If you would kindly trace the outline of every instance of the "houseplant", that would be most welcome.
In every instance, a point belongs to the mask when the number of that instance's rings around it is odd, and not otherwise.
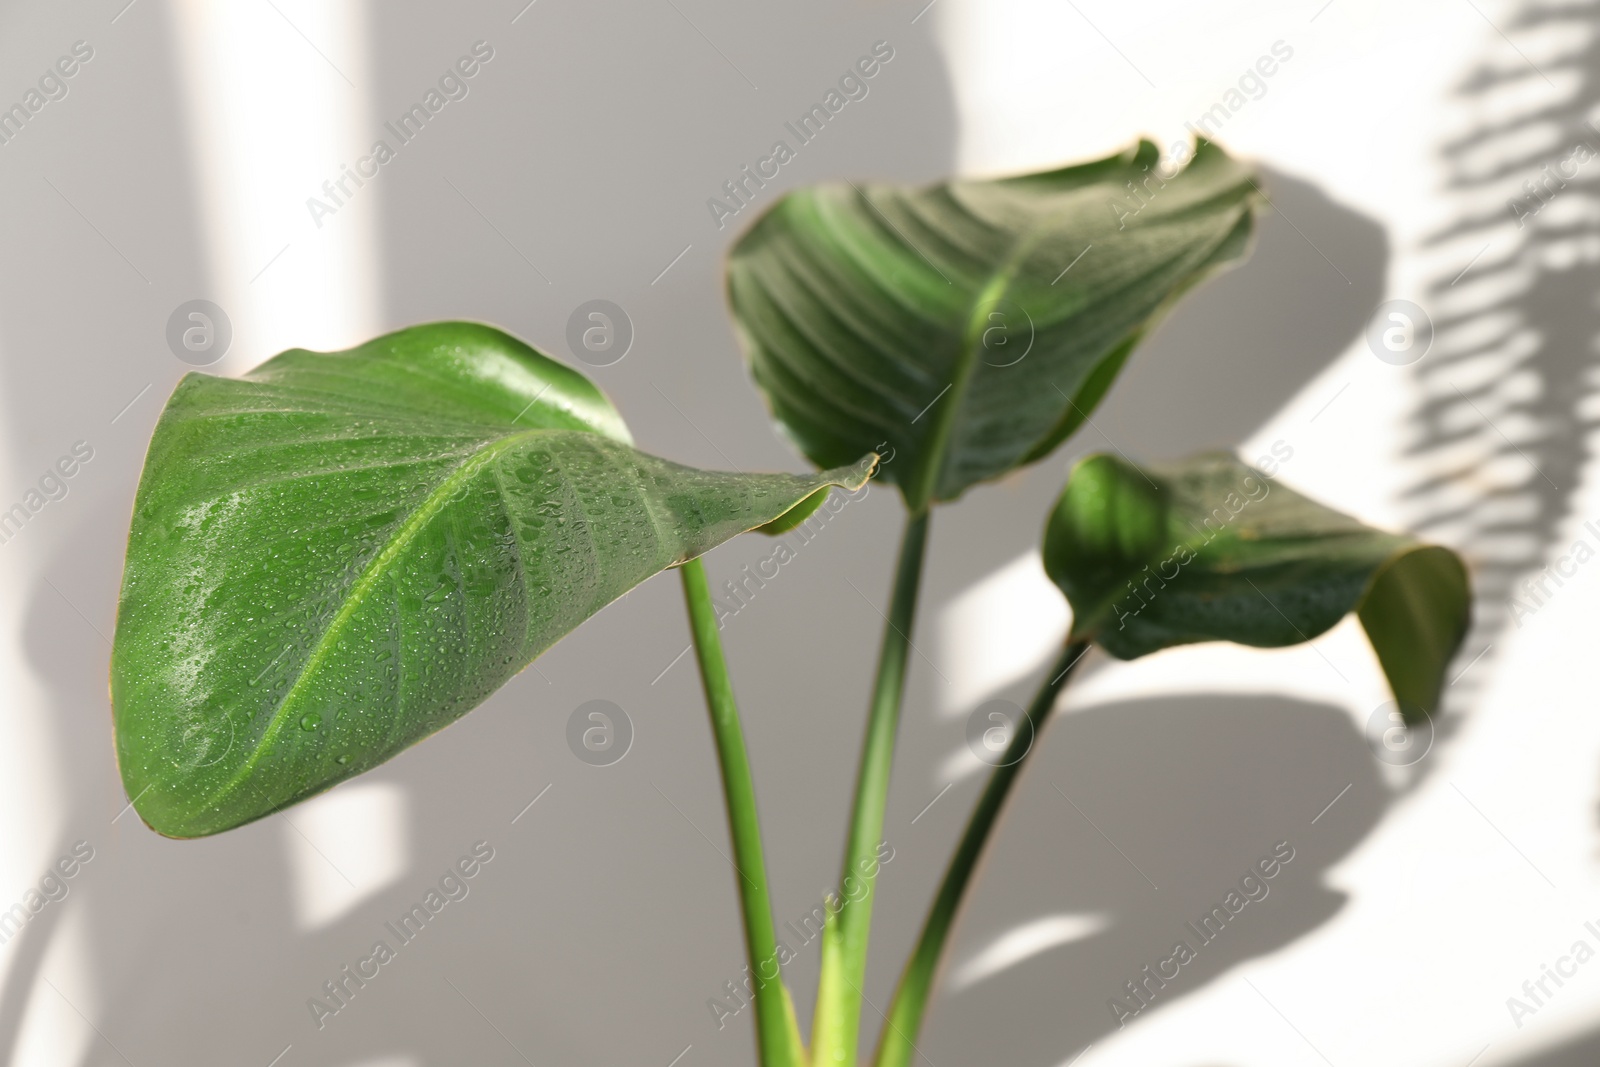
[[[1123,154],[1042,174],[916,190],[848,184],[799,190],[781,199],[735,245],[728,267],[730,304],[753,373],[779,425],[820,472],[810,476],[706,472],[636,451],[620,414],[587,378],[498,330],[468,322],[418,325],[337,354],[290,350],[234,381],[189,374],[170,397],[152,440],[136,500],[112,657],[112,692],[120,770],[136,811],[156,831],[179,838],[220,832],[280,810],[374,766],[459,717],[600,608],[664,568],[679,570],[724,783],[762,1064],[856,1063],[878,853],[925,545],[935,506],[1047,455],[1084,423],[1148,328],[1193,284],[1244,255],[1263,198],[1250,169],[1204,141],[1172,163],[1144,141]],[[1123,457],[1093,456],[1078,463],[1049,518],[1042,547],[1047,571],[1073,606],[1073,629],[1022,721],[1007,724],[1005,748],[949,866],[889,1011],[875,1062],[908,1064],[946,941],[986,841],[1060,690],[1091,644],[1123,659],[1202,639],[1271,646],[1304,642],[1357,612],[1405,715],[1430,714],[1467,619],[1466,571],[1450,552],[1361,526],[1224,455],[1143,469]],[[817,1005],[808,1047],[781,976],[786,953],[773,928],[751,771],[701,555],[739,532],[792,529],[836,486],[857,488],[875,474],[898,487],[906,512],[837,897],[828,900]]]

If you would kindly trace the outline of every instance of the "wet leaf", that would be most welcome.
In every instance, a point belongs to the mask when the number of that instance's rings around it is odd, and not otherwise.
[[[1047,454],[1086,420],[1151,322],[1191,285],[1244,253],[1260,196],[1249,169],[1204,141],[1181,172],[1163,166],[1154,145],[1144,142],[1124,153],[1087,164],[1002,180],[953,182],[919,189],[871,184],[822,185],[789,193],[761,218],[734,248],[729,265],[729,298],[754,375],[781,427],[819,468],[837,466],[871,450],[886,454],[882,476],[898,483],[913,513]]]
[[[1118,658],[1131,659],[1171,646],[1218,639],[1267,648],[1309,641],[1356,611],[1404,714],[1412,720],[1433,712],[1439,700],[1445,668],[1461,643],[1469,621],[1470,593],[1466,569],[1451,551],[1370,527],[1294,492],[1227,454],[1203,454],[1175,464],[1139,466],[1103,453],[1078,462],[1046,526],[1043,551],[1047,573],[1066,595],[1073,609],[1073,637],[1092,639]]]
[[[743,532],[777,520],[830,485],[860,486],[873,460],[813,476],[707,473],[634,450],[618,412],[589,380],[496,329],[465,322],[409,328],[344,352],[286,351],[238,380],[188,374],[169,400],[154,434],[136,498],[112,659],[112,693],[120,766],[140,817],[161,833],[184,838],[218,832],[271,813],[378,764],[466,713],[581,622],[642,581]]]

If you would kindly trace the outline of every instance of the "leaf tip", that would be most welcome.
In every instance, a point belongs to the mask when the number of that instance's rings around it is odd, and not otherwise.
[[[863,487],[877,472],[882,462],[880,454],[876,452],[870,452],[857,462],[851,470],[848,478],[840,483],[842,487],[850,491],[856,491]]]
[[[1436,712],[1446,688],[1445,672],[1463,643],[1470,624],[1471,588],[1467,568],[1455,551],[1433,544],[1413,544],[1392,555],[1370,578],[1356,612],[1406,722],[1416,723]]]

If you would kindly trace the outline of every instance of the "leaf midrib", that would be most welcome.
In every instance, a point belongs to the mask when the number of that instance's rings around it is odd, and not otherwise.
[[[1059,220],[1075,216],[1076,207],[1065,204],[1061,209],[1015,239],[1005,257],[995,269],[969,309],[947,402],[943,396],[937,398],[943,409],[936,417],[933,433],[925,440],[924,461],[915,474],[915,493],[907,493],[909,507],[915,513],[930,506],[937,494],[945,463],[947,450],[976,368],[983,315],[1003,298],[1024,260]],[[1216,201],[1234,195],[1234,187],[1226,187],[1194,204],[1189,205],[1163,221],[1202,213]]]
[[[907,493],[908,508],[915,514],[928,509],[937,491],[937,483],[944,466],[945,452],[968,390],[976,366],[978,341],[983,335],[978,329],[986,308],[995,306],[1007,291],[1024,259],[1057,219],[1051,217],[1041,222],[1039,226],[1015,239],[1007,254],[978,293],[969,309],[949,390],[950,398],[935,418],[934,430],[926,440],[923,462],[915,474],[916,494]],[[1068,212],[1064,207],[1055,218],[1064,217]],[[941,396],[936,398],[935,404],[945,399]]]
[[[412,541],[422,528],[443,509],[458,488],[515,445],[543,433],[558,432],[540,428],[510,434],[493,440],[461,463],[434,488],[367,564],[350,588],[341,607],[324,630],[276,709],[250,755],[239,766],[231,777],[208,796],[203,807],[214,807],[251,775],[263,753],[269,749],[292,713],[292,705],[304,680],[313,675],[333,645],[333,638],[364,602],[367,594],[389,571],[389,566]]]

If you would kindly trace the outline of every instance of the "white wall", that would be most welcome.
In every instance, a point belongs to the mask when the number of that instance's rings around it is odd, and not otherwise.
[[[936,10],[953,65],[964,169],[994,173],[1115,147],[1140,129],[1167,145],[1210,108],[1278,41],[1294,51],[1217,133],[1225,145],[1314,188],[1344,220],[1331,223],[1281,197],[1269,228],[1287,226],[1314,268],[1291,305],[1271,291],[1239,303],[1234,327],[1213,338],[1169,326],[1156,347],[1190,360],[1237,340],[1262,363],[1299,358],[1292,350],[1252,345],[1256,319],[1296,319],[1358,286],[1423,305],[1439,330],[1432,351],[1411,368],[1380,363],[1351,323],[1328,364],[1259,417],[1244,454],[1283,440],[1296,449],[1284,479],[1373,522],[1420,529],[1462,550],[1473,564],[1480,597],[1433,751],[1411,769],[1379,768],[1312,824],[1350,779],[1332,751],[1305,760],[1306,779],[1281,792],[1262,787],[1272,768],[1235,768],[1225,788],[1277,810],[1276,831],[1319,864],[1321,841],[1369,795],[1373,810],[1317,875],[1330,914],[1199,984],[1185,975],[1131,1026],[1096,1037],[1083,1065],[1171,1063],[1570,1064],[1594,1062],[1600,967],[1583,967],[1530,1015],[1507,1008],[1522,986],[1584,941],[1600,950],[1596,906],[1596,755],[1600,734],[1590,699],[1596,578],[1586,567],[1538,600],[1519,589],[1523,579],[1599,536],[1583,524],[1597,515],[1591,466],[1597,273],[1595,170],[1584,166],[1551,203],[1519,226],[1507,200],[1530,202],[1522,183],[1583,145],[1600,152],[1600,133],[1585,125],[1599,113],[1593,6],[1528,3],[1397,5],[1344,0],[1273,5],[949,3]],[[1268,653],[1200,646],[1110,668],[1069,698],[1070,715],[1156,694],[1267,692],[1331,705],[1359,737],[1384,693],[1360,631],[1348,622],[1310,648]],[[1140,452],[1161,381],[1155,370],[1142,382],[1135,373],[1098,422],[1119,445]],[[1364,258],[1336,247],[1341,227],[1381,226],[1388,255]],[[1183,929],[1148,929],[1149,952],[1100,982],[1107,998]],[[1107,831],[1142,862],[1187,877],[1176,857],[1142,853]],[[1269,895],[1256,922],[1302,903]],[[1133,763],[1123,769],[1130,793],[1148,788]],[[1123,871],[1129,895],[1150,891],[1133,871]],[[1222,895],[1225,882],[1193,887],[1199,897]],[[1305,346],[1327,340],[1302,320]]]
[[[898,850],[883,877],[868,995],[882,1006],[980,778],[964,755],[965,715],[988,696],[1024,699],[1066,619],[1029,550],[1072,456],[1108,444],[1154,459],[1209,446],[1293,447],[1284,480],[1375,523],[1418,529],[1467,555],[1478,587],[1475,622],[1430,753],[1404,769],[1374,759],[1367,724],[1385,689],[1360,632],[1344,625],[1307,648],[1268,653],[1203,646],[1089,670],[1044,738],[965,917],[921,1047],[930,1063],[1576,1065],[1596,1059],[1600,963],[1585,966],[1518,1027],[1505,1002],[1582,937],[1596,949],[1596,727],[1587,700],[1592,567],[1533,603],[1520,584],[1600,527],[1589,471],[1597,284],[1593,163],[1520,228],[1506,202],[1581,139],[1600,149],[1594,3],[1142,3],[949,0],[750,9],[701,0],[611,8],[551,3],[211,5],[118,0],[91,7],[0,8],[1,103],[80,39],[96,54],[0,158],[0,506],[12,502],[75,440],[91,441],[96,457],[0,554],[0,907],[10,905],[81,839],[96,855],[0,958],[0,1063],[374,1065],[521,1062],[751,1063],[748,1015],[719,1032],[704,1004],[743,967],[731,879],[715,848],[724,824],[697,682],[686,661],[661,674],[687,638],[673,581],[652,581],[573,635],[464,721],[371,775],[290,813],[201,843],[160,840],[122,810],[103,684],[127,515],[150,428],[182,365],[163,340],[168,315],[195,297],[222,304],[236,333],[219,373],[237,373],[287,346],[334,347],[411,322],[456,316],[497,322],[564,358],[567,315],[595,296],[623,304],[638,335],[626,361],[594,372],[649,450],[700,465],[798,469],[745,377],[722,309],[720,255],[749,217],[719,231],[703,203],[878,38],[897,49],[869,96],[785,171],[784,183],[1007,172],[1104,154],[1143,132],[1170,144],[1280,41],[1293,53],[1217,135],[1230,150],[1259,159],[1273,204],[1251,262],[1197,291],[1143,349],[1085,435],[1045,463],[940,512],[918,642],[939,670],[915,666],[886,834]],[[888,491],[849,509],[726,630],[758,775],[779,919],[801,916],[834,880],[879,619],[849,585],[882,600],[899,519]],[[471,894],[320,1030],[305,1004],[476,840],[497,850]],[[496,48],[474,85],[348,205],[316,227],[304,203],[475,40]],[[1106,1005],[1279,840],[1297,850],[1282,876],[1124,1029]],[[609,769],[580,764],[562,741],[567,714],[592,697],[617,701],[635,721],[635,750]],[[1416,301],[1438,327],[1429,355],[1407,368],[1379,362],[1361,340],[1374,306],[1392,297]],[[713,575],[731,574],[768,548],[750,541],[712,555]],[[803,1016],[817,969],[813,947],[791,971]]]

